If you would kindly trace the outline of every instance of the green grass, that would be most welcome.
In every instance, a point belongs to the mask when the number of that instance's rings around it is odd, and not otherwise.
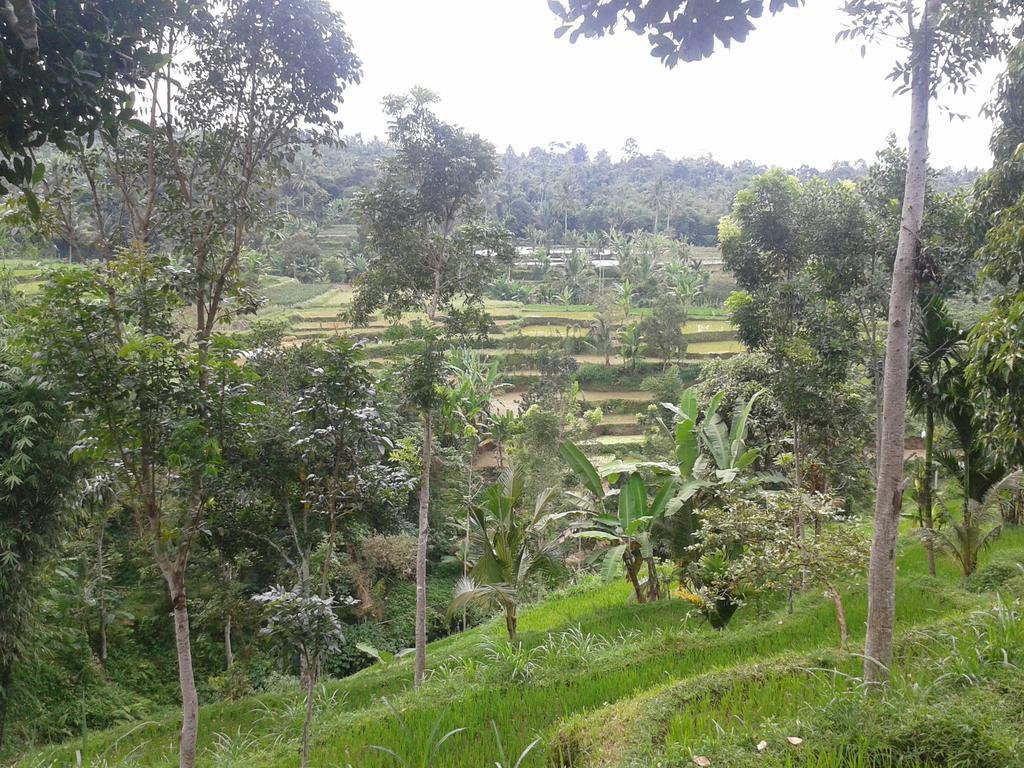
[[[710,355],[722,355],[737,354],[744,351],[745,348],[741,342],[733,340],[734,341],[722,341],[694,342],[687,345],[687,356],[699,357]]]
[[[715,632],[694,615],[688,602],[673,600],[647,606],[629,604],[627,585],[619,582],[570,588],[523,612],[521,620],[523,651],[491,659],[485,642],[502,649],[502,627],[496,622],[431,644],[428,656],[435,677],[420,691],[411,691],[411,659],[387,669],[371,668],[344,680],[325,683],[321,696],[326,703],[317,724],[313,765],[377,768],[393,765],[371,745],[420,750],[438,721],[442,732],[459,726],[468,730],[450,740],[434,763],[449,768],[479,768],[496,760],[490,722],[496,723],[510,752],[517,753],[538,735],[544,742],[523,765],[545,766],[545,753],[566,743],[560,736],[567,723],[585,723],[588,713],[615,713],[639,697],[718,671],[738,670],[776,656],[809,657],[833,652],[837,638],[832,603],[811,592],[799,599],[793,616],[781,608],[762,612],[753,607],[742,608],[726,632]],[[296,765],[295,742],[301,720],[298,693],[289,690],[203,707],[201,748],[213,763],[280,768]],[[697,735],[715,732],[724,740],[784,716],[794,701],[813,707],[821,694],[814,679],[796,669],[759,680],[730,679],[724,694],[699,700],[668,723],[664,744],[684,749]],[[944,559],[938,581],[924,575],[924,553],[917,544],[906,544],[901,552],[897,614],[899,631],[944,620],[976,605],[979,597],[960,591],[957,571]],[[177,716],[170,711],[149,723],[123,727],[91,736],[86,745],[87,760],[107,759],[111,765],[131,755],[134,766],[169,766],[174,760]],[[862,637],[867,608],[863,587],[847,588],[847,616],[855,643]],[[22,766],[73,765],[76,743],[31,755]],[[591,635],[591,647],[580,653],[555,634],[577,625],[580,637]],[[997,545],[997,551],[1024,550],[1022,532],[1010,531]],[[383,696],[399,709],[411,735],[408,744]],[[517,664],[529,668],[527,681],[516,676]],[[854,670],[859,662],[848,658],[842,663]],[[590,729],[592,738],[604,739],[603,731]]]

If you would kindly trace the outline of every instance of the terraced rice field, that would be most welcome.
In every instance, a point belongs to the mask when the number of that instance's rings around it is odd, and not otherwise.
[[[576,350],[571,356],[581,365],[605,365],[605,357],[587,348],[584,343],[595,315],[593,306],[523,304],[515,301],[487,300],[485,306],[494,323],[488,345],[479,351],[489,357],[501,359],[503,368],[517,383],[517,388],[498,397],[498,409],[517,411],[526,386],[522,381],[541,375],[531,357],[543,348],[557,348],[561,342]],[[368,341],[367,352],[374,358],[385,362],[391,345],[381,340],[392,324],[379,316],[362,326],[355,327],[343,318],[355,294],[353,286],[336,284],[302,284],[288,278],[272,277],[265,280],[264,289],[268,302],[259,316],[287,322],[290,343],[339,335],[354,336]],[[584,388],[581,399],[585,408],[602,407],[603,419],[589,445],[595,451],[601,448],[618,449],[643,442],[642,425],[637,422],[636,413],[643,411],[654,397],[637,385],[632,388]],[[731,324],[720,312],[706,308],[695,308],[692,316],[682,329],[689,338],[684,365],[696,366],[710,359],[732,355],[744,349],[735,338]],[[647,373],[658,373],[663,362],[648,354],[637,361]],[[402,317],[402,322],[427,319],[421,312]],[[613,367],[621,367],[624,361],[613,355],[610,361]],[[638,321],[647,310],[638,309],[633,312]],[[637,382],[644,376],[637,374],[629,378]]]

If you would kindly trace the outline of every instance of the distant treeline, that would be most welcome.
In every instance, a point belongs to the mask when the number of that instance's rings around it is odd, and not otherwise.
[[[626,232],[641,230],[685,238],[695,245],[714,245],[719,218],[729,211],[735,193],[768,167],[746,160],[726,165],[708,156],[673,159],[660,152],[645,155],[633,141],[628,141],[618,162],[603,150],[592,154],[584,144],[560,144],[519,153],[509,146],[499,157],[502,174],[482,199],[488,215],[504,220],[519,239],[537,244],[570,243],[613,228]],[[373,177],[377,161],[390,151],[384,142],[355,135],[346,139],[345,146],[322,151],[318,157],[301,157],[295,164],[291,178],[282,189],[289,212],[325,223],[351,223],[351,195]],[[859,179],[867,173],[868,163],[839,161],[824,171],[805,165],[789,171],[803,181],[818,176],[834,181]],[[932,188],[941,192],[972,184],[978,174],[977,170],[944,168],[934,171]]]

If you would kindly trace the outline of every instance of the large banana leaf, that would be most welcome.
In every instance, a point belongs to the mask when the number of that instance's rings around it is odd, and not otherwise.
[[[715,394],[712,398],[710,402],[704,418],[705,425],[706,424],[712,421],[718,416],[717,412],[727,393],[723,390]]]
[[[753,406],[758,397],[762,394],[764,390],[756,392],[745,404],[737,404],[733,417],[729,439],[732,446],[734,461],[738,460],[745,443],[749,417]]]
[[[676,489],[676,484],[670,479],[664,481],[658,489],[652,502],[650,508],[650,515],[655,519],[659,519],[663,517],[666,511],[669,501]]]
[[[731,456],[731,451],[728,439],[728,433],[725,425],[720,416],[715,414],[713,418],[706,417],[702,429],[704,440],[719,470],[729,469],[732,465]]]
[[[735,458],[735,469],[743,469],[751,465],[756,460],[760,453],[759,449],[755,448],[750,448]]]
[[[632,474],[626,487],[620,491],[618,508],[619,516],[619,524],[624,531],[631,531],[635,529],[639,520],[648,517],[648,507],[646,485],[642,477],[638,474]]]
[[[695,479],[690,479],[680,484],[676,490],[676,494],[667,503],[665,512],[669,515],[673,515],[680,510],[687,501],[695,495],[698,491],[712,485],[708,481]]]
[[[593,465],[580,449],[570,441],[565,441],[560,445],[559,450],[562,456],[587,489],[597,498],[604,498],[604,488],[600,477]]]
[[[683,392],[678,410],[678,414],[682,417],[692,422],[696,422],[698,413],[698,407],[697,396],[692,388],[689,388]]]
[[[675,431],[675,457],[678,465],[680,476],[684,478],[692,477],[695,463],[699,455],[697,428],[694,420],[687,418],[677,423]]]
[[[602,571],[602,578],[608,582],[618,576],[619,570],[622,566],[622,557],[627,545],[621,544],[607,550],[603,560]]]

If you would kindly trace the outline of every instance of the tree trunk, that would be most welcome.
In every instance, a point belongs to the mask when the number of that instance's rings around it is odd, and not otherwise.
[[[173,610],[175,637],[180,689],[182,701],[182,723],[179,746],[179,768],[195,768],[196,758],[199,714],[198,696],[195,684],[191,652],[189,619],[185,587],[185,571],[172,563],[161,567],[168,588]]]
[[[104,543],[105,521],[101,523],[97,541],[97,572],[99,585],[97,605],[99,617],[99,657],[101,665],[105,668],[108,655],[107,627],[108,615],[103,585],[105,566]]]
[[[848,628],[843,604],[840,592],[835,586],[830,583],[827,586],[827,590],[833,601],[835,606],[837,622],[839,627],[840,639],[840,649],[846,650],[848,643]]]
[[[13,666],[9,661],[0,665],[0,748],[4,743],[8,706],[8,700],[10,696],[13,673]]]
[[[476,443],[471,443],[470,457],[468,462],[467,509],[465,528],[464,550],[463,561],[463,578],[468,578],[468,568],[470,544],[471,516],[470,510],[473,498],[473,464],[476,454]],[[462,631],[465,632],[468,627],[468,610],[464,606],[462,614]]]
[[[795,488],[797,495],[801,493],[803,485],[800,426],[799,422],[794,422],[794,454]],[[802,497],[798,496],[796,527],[795,532],[801,543],[805,535],[805,524]],[[802,593],[805,589],[806,577],[806,569],[801,568],[799,575],[799,588]],[[792,593],[790,599],[789,612],[793,613]]]
[[[309,762],[309,752],[313,717],[314,713],[315,689],[316,680],[311,674],[307,680],[305,687],[306,698],[301,751],[301,768],[308,768]],[[311,668],[319,666],[318,660],[310,660],[307,666]]]
[[[866,682],[877,684],[887,681],[892,660],[895,613],[895,556],[902,496],[903,442],[905,419],[909,350],[909,328],[914,289],[914,263],[918,248],[924,208],[928,149],[928,113],[931,90],[931,53],[933,37],[933,21],[941,5],[941,0],[927,0],[912,47],[912,81],[908,160],[902,216],[891,288],[883,386],[882,426],[875,508],[874,533],[869,566],[867,631],[865,648],[864,677]]]
[[[657,573],[653,556],[647,559],[648,572],[647,593],[647,598],[648,602],[655,602],[661,598],[661,593],[660,582]]]
[[[107,621],[106,614],[101,608],[99,624],[99,658],[101,665],[105,667],[107,662],[108,654]]]
[[[934,431],[934,412],[932,406],[929,402],[926,412],[925,446],[924,469],[920,499],[923,522],[928,531],[933,530],[933,519],[932,515],[934,471],[933,463]],[[934,543],[929,538],[926,543],[928,571],[930,576],[935,577],[936,573]]]
[[[424,415],[424,432],[422,454],[422,474],[419,492],[418,533],[416,556],[416,606],[415,629],[415,671],[414,680],[417,687],[422,684],[425,671],[427,634],[426,627],[426,568],[429,527],[430,480],[432,457],[433,429],[432,415],[429,411]]]
[[[516,606],[512,605],[505,609],[506,626],[510,642],[515,642],[517,638],[517,619]]]
[[[646,603],[646,597],[638,579],[638,572],[640,563],[638,563],[636,554],[633,550],[633,545],[627,546],[622,555],[627,575],[633,587],[635,594],[638,603]]]
[[[226,669],[230,670],[234,663],[234,658],[231,633],[232,629],[232,616],[228,614],[225,621],[224,630],[224,642]]]
[[[884,373],[880,370],[881,366],[876,362],[874,366],[875,368],[875,381],[874,385],[875,395],[875,451],[873,471],[874,479],[877,485],[879,477],[880,471],[882,431],[882,408],[884,385]],[[872,341],[873,349],[876,343]]]

